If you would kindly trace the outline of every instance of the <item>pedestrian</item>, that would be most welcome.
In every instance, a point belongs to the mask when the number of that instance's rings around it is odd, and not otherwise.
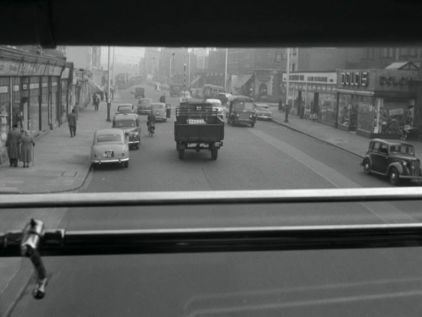
[[[280,113],[283,109],[283,103],[281,98],[278,103],[278,109]]]
[[[33,137],[30,134],[28,130],[25,130],[22,137],[21,138],[20,143],[21,141],[21,159],[23,162],[23,166],[24,168],[28,168],[30,163],[33,161],[33,157],[34,153],[33,152],[35,144]]]
[[[6,143],[6,147],[7,147],[10,166],[11,167],[17,167],[18,165],[19,151],[19,147],[21,136],[21,134],[18,129],[18,124],[14,124],[12,130],[8,132]]]
[[[166,101],[166,96],[164,95],[162,95],[159,100],[161,103],[165,103]]]
[[[70,133],[70,137],[74,137],[76,134],[77,119],[76,116],[76,110],[77,109],[73,108],[71,113],[69,114],[68,115],[68,122]]]

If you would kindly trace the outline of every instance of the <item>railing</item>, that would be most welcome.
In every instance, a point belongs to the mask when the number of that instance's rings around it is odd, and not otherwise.
[[[354,225],[237,227],[159,229],[79,231],[67,231],[63,229],[45,230],[41,220],[32,220],[23,230],[0,234],[0,257],[9,257],[24,256],[29,257],[37,273],[38,282],[33,294],[36,299],[44,297],[47,281],[46,272],[41,256],[64,256],[114,254],[169,253],[259,251],[368,248],[405,247],[422,247],[422,223]],[[422,200],[422,187],[403,187],[398,188],[325,189],[309,190],[275,190],[229,191],[159,192],[48,194],[13,195],[0,195],[0,208],[28,208],[124,206],[189,205],[267,204],[271,203],[288,204],[301,203],[306,204],[315,203]]]

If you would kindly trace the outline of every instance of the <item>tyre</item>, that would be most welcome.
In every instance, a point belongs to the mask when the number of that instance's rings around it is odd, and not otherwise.
[[[98,169],[97,168],[97,164],[93,163],[91,163],[91,166],[92,170]]]
[[[399,185],[399,174],[398,170],[394,167],[392,167],[389,172],[389,180],[391,184],[395,186]]]
[[[252,129],[255,125],[255,122],[254,122],[252,123],[251,124]]]
[[[211,149],[211,158],[212,160],[216,160],[218,156],[218,149]]]
[[[125,161],[124,163],[123,161],[123,166],[124,168],[128,168],[129,164],[129,161]]]
[[[185,155],[185,150],[183,149],[179,149],[178,152],[178,156],[180,160],[183,160]]]
[[[370,174],[371,170],[370,172],[370,164],[369,160],[365,160],[363,163],[363,170],[365,174]]]

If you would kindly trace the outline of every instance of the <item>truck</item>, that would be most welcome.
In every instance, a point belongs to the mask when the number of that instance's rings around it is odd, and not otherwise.
[[[218,116],[217,111],[213,110],[213,106],[212,103],[188,101],[180,104],[180,105],[176,110],[176,120],[174,123],[174,136],[179,159],[184,160],[186,150],[194,150],[197,152],[204,149],[210,151],[212,160],[216,160],[218,155],[218,150],[223,146],[224,132],[224,123]]]

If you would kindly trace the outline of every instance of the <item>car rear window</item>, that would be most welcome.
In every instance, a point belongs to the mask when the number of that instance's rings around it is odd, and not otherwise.
[[[117,134],[100,134],[102,135],[97,135],[96,140],[97,143],[116,142],[121,142],[122,140],[121,135]]]

